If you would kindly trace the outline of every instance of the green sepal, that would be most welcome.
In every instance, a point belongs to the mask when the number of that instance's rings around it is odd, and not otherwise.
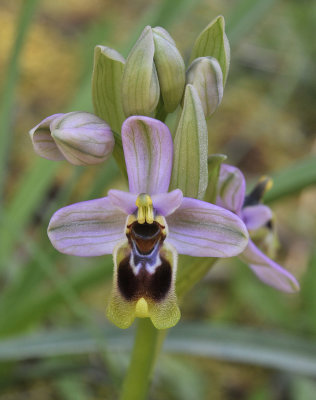
[[[225,31],[225,22],[224,17],[220,15],[213,20],[201,33],[198,37],[194,45],[191,56],[190,62],[199,57],[205,57],[209,56],[213,57],[217,59],[221,67],[223,73],[223,77],[224,87],[226,82],[229,69],[230,59],[230,48],[228,40]]]
[[[223,154],[213,154],[208,157],[208,184],[204,199],[207,202],[215,204],[216,202],[217,191],[217,187],[220,170],[221,165],[223,161],[227,160],[227,156]]]
[[[122,141],[121,135],[113,131],[112,132],[114,137],[115,143],[113,151],[113,155],[123,175],[126,179],[128,179],[127,175],[126,166]]]
[[[123,110],[121,94],[122,86],[122,79],[125,60],[118,52],[110,48],[103,46],[96,46],[94,53],[94,65],[92,79],[92,96],[95,114],[109,123],[112,129],[117,132],[121,132],[121,126],[125,118]]]
[[[182,112],[175,135],[174,142],[174,157],[170,191],[177,188],[182,190],[184,196],[201,199],[203,199],[207,187],[208,175],[207,159],[208,149],[208,135],[206,122],[201,102],[195,88],[191,85],[187,85],[185,90],[184,103]]]
[[[207,120],[215,111],[221,102],[223,95],[223,76],[221,68],[216,58],[212,57],[199,57],[192,62],[187,71],[186,78],[187,83],[193,85],[196,89],[200,98],[205,116]]]
[[[126,61],[123,75],[122,86],[122,91],[123,109],[126,117],[133,115],[140,115],[151,116],[153,115],[159,100],[160,92],[158,77],[154,61],[154,56],[155,48],[153,34],[151,27],[147,26],[132,49]]]
[[[185,65],[182,57],[176,46],[174,41],[167,31],[160,27],[152,28],[155,47],[154,60],[158,76],[161,94],[166,112],[170,113],[174,111],[180,102],[183,94],[185,83]]]

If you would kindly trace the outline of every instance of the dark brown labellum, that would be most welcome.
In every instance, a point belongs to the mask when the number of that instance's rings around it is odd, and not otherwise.
[[[171,286],[172,276],[172,268],[170,264],[160,253],[165,238],[164,229],[166,228],[155,221],[151,224],[146,223],[142,224],[136,221],[127,227],[127,236],[130,247],[130,253],[122,259],[118,266],[118,288],[125,299],[130,300],[137,300],[142,297],[156,301],[162,300],[167,294]]]
[[[139,299],[143,297],[146,299],[151,299],[155,301],[159,301],[165,298],[170,289],[172,280],[172,268],[169,262],[165,259],[161,257],[161,265],[158,266],[153,273],[148,272],[145,265],[142,265],[137,275],[135,275],[133,269],[130,264],[130,256],[124,258],[118,266],[118,287],[122,295],[125,299],[130,301]]]

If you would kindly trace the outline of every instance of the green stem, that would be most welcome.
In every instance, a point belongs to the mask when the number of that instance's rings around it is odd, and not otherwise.
[[[121,395],[120,400],[141,400],[146,399],[147,392],[157,356],[164,339],[166,331],[159,331],[155,329],[148,317],[143,319],[139,319],[131,360],[124,382]]]

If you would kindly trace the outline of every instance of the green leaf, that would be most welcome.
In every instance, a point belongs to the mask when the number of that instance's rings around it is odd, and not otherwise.
[[[265,331],[259,329],[201,323],[180,323],[169,332],[164,347],[166,352],[174,354],[182,354],[231,362],[255,365],[266,368],[272,368],[312,377],[316,377],[316,343],[303,337],[297,337]],[[87,354],[99,352],[98,339],[94,337],[89,329],[77,327],[73,329],[64,331],[54,331],[4,340],[0,342],[0,361],[24,360],[35,357],[54,357],[75,354]],[[114,351],[128,351],[131,347],[131,335],[127,335],[125,331],[116,329],[106,325],[98,329],[107,345],[107,349]],[[140,352],[139,357],[150,357],[150,354],[146,355]],[[149,320],[140,320],[149,327]]]
[[[8,157],[10,153],[11,142],[12,138],[11,126],[12,122],[15,117],[14,103],[15,99],[15,91],[18,81],[20,66],[20,59],[23,48],[27,38],[28,31],[32,22],[32,18],[39,0],[30,0],[21,3],[21,9],[19,19],[17,23],[17,28],[16,37],[12,47],[10,58],[8,64],[7,75],[3,77],[3,86],[1,95],[0,112],[0,126],[1,130],[0,141],[0,202],[3,202],[3,191],[6,177]]]
[[[208,173],[207,164],[208,142],[208,136],[207,127],[201,102],[195,88],[191,85],[187,85],[186,88],[182,113],[175,135],[174,144],[174,160],[171,181],[171,189],[180,188],[185,196],[194,198],[203,199],[207,185]]]
[[[207,358],[223,360],[231,362],[240,363],[272,368],[297,373],[301,375],[316,376],[316,346],[315,342],[307,339],[268,332],[261,329],[256,329],[232,326],[224,326],[199,323],[192,324],[180,324],[170,331],[164,347],[166,351]]]
[[[270,202],[286,196],[294,194],[298,192],[311,185],[316,185],[316,156],[309,158],[301,160],[278,172],[272,175],[272,177],[274,184],[271,190],[267,191],[264,197],[264,202]]]
[[[110,124],[111,128],[116,132],[120,133],[122,124],[125,118],[123,110],[121,94],[122,86],[122,79],[125,62],[124,58],[116,51],[110,48],[103,46],[96,46],[94,54],[94,65],[92,81],[92,95],[95,114]]]
[[[15,245],[15,241],[19,239],[23,234],[23,230],[30,219],[34,214],[51,184],[57,170],[61,168],[61,164],[53,162],[37,157],[35,161],[23,175],[19,183],[18,192],[7,207],[1,221],[0,240],[0,269],[5,268],[8,264],[9,256]]]
[[[208,184],[204,199],[206,201],[215,204],[216,200],[217,190],[217,186],[220,169],[222,162],[226,160],[227,158],[228,157],[222,154],[213,154],[208,157]]]
[[[133,115],[141,115],[152,116],[159,100],[160,91],[157,73],[153,60],[155,48],[153,37],[153,33],[151,27],[147,26],[144,30],[127,58],[124,70],[122,82],[122,96],[124,113],[126,117]]]
[[[224,87],[226,82],[229,69],[230,59],[230,50],[229,43],[227,37],[225,33],[225,22],[223,16],[218,16],[204,29],[198,37],[194,45],[191,56],[190,62],[199,57],[206,57],[210,56],[217,59],[221,67],[223,74]]]

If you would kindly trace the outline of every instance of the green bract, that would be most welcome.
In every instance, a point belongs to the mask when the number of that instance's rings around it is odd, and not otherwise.
[[[225,85],[229,69],[230,59],[230,49],[228,40],[225,31],[225,22],[223,16],[218,16],[203,30],[197,39],[194,46],[191,56],[191,61],[199,57],[206,57],[210,56],[217,59],[221,67],[223,74],[224,87]]]
[[[208,157],[208,184],[204,199],[204,200],[209,202],[215,204],[216,200],[217,189],[217,185],[220,171],[221,164],[227,159],[227,156],[223,154],[213,154]]]
[[[94,65],[92,83],[92,95],[95,114],[109,123],[113,131],[120,132],[122,124],[125,118],[121,98],[122,78],[125,61],[123,57],[116,51],[110,48],[103,46],[96,46],[94,54]]]
[[[172,176],[171,181],[171,188],[179,188],[187,196],[195,198],[203,199],[207,185],[208,175],[207,159],[208,149],[208,133],[202,105],[195,87],[190,84],[186,86],[183,109],[179,123],[176,132],[174,140],[174,159]]]

